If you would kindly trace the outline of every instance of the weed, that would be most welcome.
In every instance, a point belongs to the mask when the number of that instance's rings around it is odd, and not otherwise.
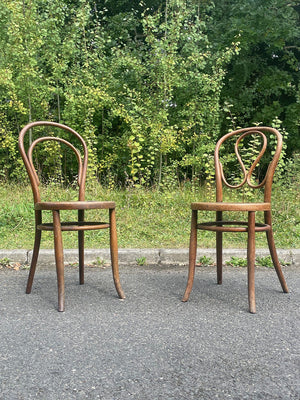
[[[279,260],[279,261],[282,267],[283,266],[287,266],[292,264],[292,262],[280,259]]]
[[[69,266],[72,268],[76,268],[80,265],[79,264],[78,262],[71,262],[73,263],[69,263]]]
[[[256,259],[256,264],[259,266],[270,268],[273,268],[273,262],[271,258],[271,256],[257,256]]]
[[[93,265],[96,266],[103,268],[105,265],[106,264],[107,264],[106,260],[103,259],[99,257],[98,258],[97,256],[96,261],[93,262]]]
[[[7,267],[10,263],[10,262],[9,258],[5,257],[5,258],[0,259],[0,265],[1,269],[3,267]]]
[[[1,259],[0,260],[0,269],[5,268],[17,271],[29,269],[29,265],[26,263],[23,264],[19,262],[12,262],[9,258],[5,257]]]
[[[256,259],[256,265],[262,267],[273,268],[273,262],[271,256],[257,256]],[[228,265],[236,267],[238,266],[245,267],[247,266],[247,259],[233,256],[230,260],[226,262],[226,265]],[[279,260],[281,265],[288,265],[291,263],[281,260]]]
[[[256,257],[256,264],[263,267],[272,268],[274,267],[273,262],[271,256],[261,257],[257,256],[259,257]],[[279,261],[281,266],[284,266],[289,265],[292,263],[281,259]]]
[[[146,265],[146,257],[140,257],[136,259],[137,264],[138,266],[142,266]]]
[[[205,256],[201,256],[198,261],[198,264],[202,266],[210,266],[214,264],[214,263],[211,257],[208,257],[204,255]]]
[[[235,267],[246,267],[247,265],[247,259],[245,258],[238,257],[234,256],[233,255],[229,261],[226,261],[226,265],[229,265]]]

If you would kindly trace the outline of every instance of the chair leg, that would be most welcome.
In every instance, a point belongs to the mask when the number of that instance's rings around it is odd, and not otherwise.
[[[80,285],[84,284],[84,231],[78,231],[78,242],[79,262],[79,283]],[[78,221],[84,221],[84,210],[78,210]]]
[[[120,299],[124,299],[125,295],[122,289],[120,282],[119,274],[118,257],[117,231],[116,228],[116,220],[115,209],[110,209],[109,211],[110,233],[110,244],[111,262],[112,266],[113,278],[116,290]]]
[[[60,219],[59,210],[53,210],[53,216],[54,238],[54,248],[55,252],[56,270],[57,274],[58,294],[58,311],[63,312],[64,310],[65,295],[64,280],[64,263],[63,250],[62,235]]]
[[[283,292],[288,293],[289,291],[281,268],[276,249],[275,244],[272,227],[271,220],[271,214],[269,213],[265,215],[266,224],[267,222],[271,227],[270,231],[266,231],[267,239],[270,253],[273,263],[275,269],[280,282],[282,287]]]
[[[222,232],[216,232],[216,251],[217,271],[217,282],[218,284],[222,284],[222,265],[223,261],[222,252],[223,245],[222,244],[223,235]],[[217,221],[221,221],[222,219],[222,212],[217,212],[216,215],[216,219]]]
[[[38,258],[41,239],[41,230],[37,229],[37,226],[42,223],[42,212],[40,211],[35,211],[35,238],[33,251],[31,263],[30,270],[27,282],[26,293],[26,294],[30,294],[31,293],[32,285],[35,273]]]
[[[79,283],[80,285],[84,284],[84,231],[78,231],[78,242],[79,260]]]
[[[30,270],[27,282],[26,293],[26,294],[30,294],[31,292],[34,277],[38,258],[40,245],[41,239],[41,235],[42,231],[36,228],[35,231],[35,239],[34,246],[31,263]]]
[[[252,211],[248,213],[248,236],[247,257],[248,279],[248,293],[249,309],[250,313],[256,313],[255,294],[255,212]]]
[[[184,302],[188,301],[192,288],[194,279],[195,271],[196,258],[197,246],[197,215],[198,211],[196,210],[192,210],[191,229],[190,237],[189,256],[189,266],[188,279],[186,289],[183,297],[182,300]]]

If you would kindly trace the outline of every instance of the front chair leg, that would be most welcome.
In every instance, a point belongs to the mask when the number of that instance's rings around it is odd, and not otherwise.
[[[252,211],[248,213],[248,235],[247,258],[248,280],[248,293],[249,309],[250,313],[256,313],[255,292],[255,212]]]
[[[115,287],[117,292],[120,299],[124,299],[125,295],[122,289],[119,276],[118,255],[117,233],[116,226],[116,220],[115,209],[109,209],[110,234],[110,246],[111,260],[113,276]]]
[[[196,258],[197,246],[197,215],[198,211],[196,210],[192,210],[191,229],[190,237],[189,256],[189,266],[188,279],[186,289],[184,295],[182,299],[183,302],[187,302],[189,298],[192,288],[194,279],[195,271]]]
[[[84,231],[78,231],[78,247],[79,265],[79,284],[82,285],[84,284]]]
[[[216,232],[216,252],[217,272],[217,282],[218,284],[222,284],[222,275],[223,251],[223,236],[222,232]],[[216,220],[218,221],[222,221],[222,212],[217,210],[216,215]]]
[[[37,210],[36,212],[35,210],[35,238],[33,251],[31,263],[30,270],[27,282],[26,293],[26,294],[30,294],[31,293],[32,285],[34,277],[40,248],[41,236],[42,231],[38,229],[38,224],[39,226],[42,222],[42,215],[41,211]]]
[[[31,292],[34,277],[37,263],[40,245],[41,239],[41,234],[42,232],[36,228],[35,233],[35,237],[34,248],[33,250],[31,264],[28,279],[27,281],[26,294],[30,294]]]
[[[84,231],[78,231],[78,245],[79,265],[79,283],[80,285],[84,284]],[[79,222],[83,222],[84,220],[84,210],[78,210],[78,220]]]
[[[217,232],[216,235],[216,252],[217,270],[217,282],[220,286],[222,283],[222,274],[223,276],[222,265],[223,261],[222,248],[223,236],[222,232]]]
[[[54,238],[55,259],[56,263],[57,280],[58,288],[58,311],[63,312],[64,310],[65,297],[64,280],[64,261],[63,252],[62,235],[60,219],[59,210],[53,210],[53,216]]]

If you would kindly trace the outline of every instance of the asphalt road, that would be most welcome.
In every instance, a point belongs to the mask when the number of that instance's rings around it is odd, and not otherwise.
[[[7,400],[31,399],[52,400],[71,399],[137,400],[248,399],[255,400],[300,399],[299,327],[300,267],[294,265],[283,268],[290,290],[290,294],[282,294],[274,269],[258,268],[256,272],[256,289],[257,315],[248,314],[246,275],[246,269],[225,267],[223,286],[216,285],[216,275],[214,267],[197,268],[194,286],[189,303],[179,301],[186,287],[187,267],[122,267],[120,271],[122,285],[127,297],[124,301],[118,299],[114,290],[110,268],[87,268],[85,285],[79,287],[77,269],[66,267],[66,310],[63,314],[56,311],[57,299],[55,268],[37,269],[32,295],[25,295],[25,288],[28,271],[0,270],[0,399]]]

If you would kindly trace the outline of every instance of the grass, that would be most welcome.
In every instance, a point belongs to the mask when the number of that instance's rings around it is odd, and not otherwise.
[[[99,185],[92,185],[86,196],[87,200],[114,200],[117,205],[118,242],[120,248],[187,248],[189,243],[190,219],[191,215],[190,206],[191,201],[204,201],[213,200],[214,194],[201,187],[193,190],[188,186],[172,191],[162,191],[146,189],[134,189],[110,190]],[[19,186],[15,184],[0,184],[0,222],[1,248],[5,249],[32,248],[34,236],[34,219],[32,195],[30,186]],[[299,182],[287,188],[280,186],[274,186],[272,202],[273,206],[273,222],[276,244],[278,248],[300,248],[300,201]],[[71,188],[63,189],[58,186],[51,185],[42,188],[43,199],[51,200],[76,200],[77,192]],[[104,248],[109,246],[108,231],[86,231],[85,248]],[[226,233],[224,237],[224,247],[239,248],[246,248],[246,235]],[[198,231],[198,247],[215,247],[215,236],[212,232]],[[77,237],[76,233],[63,234],[64,248],[77,248]],[[43,232],[41,248],[53,248],[53,233]],[[96,217],[107,221],[107,212],[90,210],[87,214],[87,218]],[[265,233],[257,234],[257,247],[267,247]],[[213,213],[203,213],[199,218],[207,220],[212,219]],[[226,201],[237,201],[237,196],[226,198]],[[75,213],[72,218],[77,218]]]

